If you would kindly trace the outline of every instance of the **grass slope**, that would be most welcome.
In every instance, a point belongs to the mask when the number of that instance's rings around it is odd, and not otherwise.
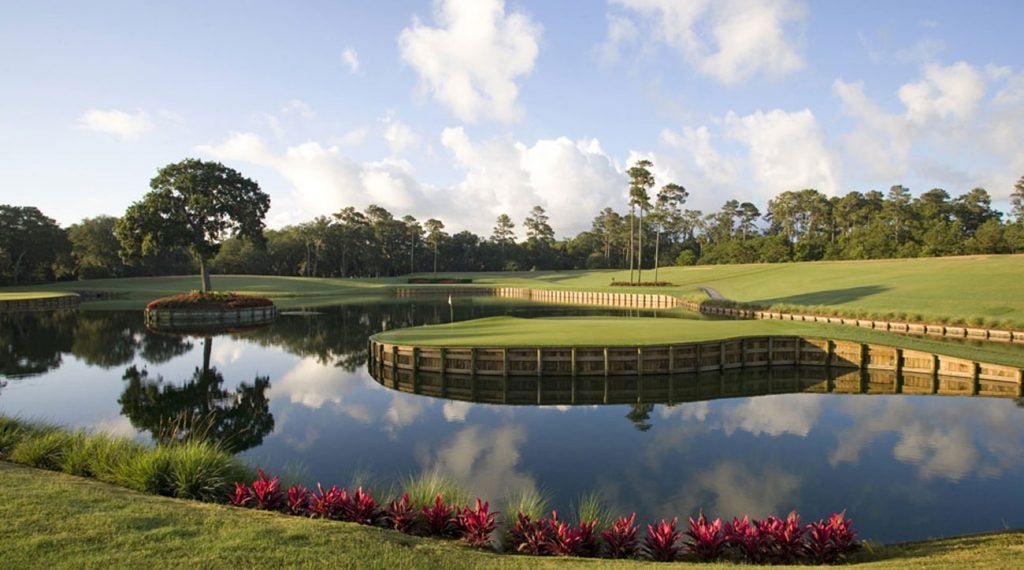
[[[610,287],[611,280],[628,281],[629,271],[614,270],[471,273],[444,273],[439,275],[473,279],[475,286],[625,292],[659,293],[694,299],[706,299],[701,286],[712,287],[727,298],[742,302],[807,309],[825,307],[899,318],[918,316],[924,321],[960,320],[1024,326],[1024,254],[959,257],[888,260],[733,265],[661,268],[658,279],[675,284],[671,287],[653,288]],[[214,289],[263,294],[286,306],[320,305],[390,296],[390,287],[407,284],[407,276],[383,279],[330,279],[291,277],[214,275]],[[199,286],[196,276],[76,281],[24,288],[5,288],[3,292],[107,291],[124,294],[126,298],[92,305],[98,308],[138,308],[156,297],[191,291]],[[644,271],[645,279],[653,279],[653,270]]]
[[[920,350],[985,362],[1024,367],[1024,353],[1020,346],[1007,343],[969,343],[961,340],[901,335],[848,326],[790,321],[718,321],[663,318],[590,317],[521,318],[502,316],[453,323],[398,329],[377,334],[373,338],[382,342],[421,346],[474,347],[559,346],[638,346],[718,340],[743,336],[792,335],[847,340]]]
[[[4,521],[4,537],[0,544],[0,559],[7,568],[108,568],[112,567],[169,568],[331,567],[386,568],[639,568],[653,565],[630,561],[563,559],[500,555],[468,549],[451,542],[410,537],[400,533],[346,523],[308,519],[147,495],[90,480],[0,462],[0,520]],[[913,543],[873,549],[853,566],[868,568],[944,567],[1011,568],[1024,554],[1024,532],[1016,531]],[[699,568],[742,567],[729,564],[680,564],[676,566]]]
[[[0,292],[0,301],[16,301],[40,299],[47,299],[67,296],[71,296],[71,293],[60,291],[29,291],[25,292]]]

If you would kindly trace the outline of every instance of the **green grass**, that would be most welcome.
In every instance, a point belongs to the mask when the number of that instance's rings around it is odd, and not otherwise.
[[[469,549],[453,542],[412,537],[400,533],[347,523],[310,519],[148,495],[82,478],[32,469],[0,462],[0,520],[4,520],[4,538],[0,543],[0,559],[10,568],[107,568],[111,567],[180,568],[323,567],[396,568],[631,568],[654,567],[648,562],[544,558],[500,555]],[[876,568],[941,567],[1012,568],[1024,553],[1024,531],[1014,531],[871,548],[853,567]],[[679,563],[677,567],[708,568],[742,568],[746,565]]]
[[[882,318],[913,318],[929,322],[956,321],[978,324],[1024,327],[1024,255],[995,255],[985,256],[858,261],[736,265],[660,268],[658,280],[674,283],[671,287],[644,288],[610,287],[612,280],[628,280],[628,270],[559,271],[474,273],[441,273],[437,275],[473,279],[473,286],[625,292],[658,293],[693,299],[706,299],[700,287],[707,286],[736,301],[769,306],[811,309],[820,308]],[[212,277],[214,289],[261,294],[270,297],[281,307],[316,306],[390,297],[392,287],[406,284],[408,276],[382,279],[329,279],[292,277],[216,275]],[[106,291],[124,295],[122,299],[87,304],[97,308],[140,308],[154,298],[197,289],[199,281],[197,276],[93,280],[59,283],[18,289],[6,287],[0,295],[80,291]],[[653,279],[653,270],[644,271],[645,279]]]
[[[758,320],[708,321],[665,318],[587,317],[520,318],[500,316],[453,323],[392,330],[374,335],[373,339],[387,343],[420,346],[473,347],[600,346],[644,346],[719,340],[747,336],[788,335],[824,338],[879,344],[936,353],[984,362],[1024,367],[1024,353],[1019,345],[1007,343],[970,343],[953,339],[908,336],[848,326],[792,321]]]
[[[17,301],[55,298],[67,296],[71,296],[72,293],[61,291],[54,291],[46,290],[40,291],[12,291],[0,292],[0,301]]]

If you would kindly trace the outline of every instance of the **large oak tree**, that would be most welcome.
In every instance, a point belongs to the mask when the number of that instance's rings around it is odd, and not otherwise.
[[[261,191],[257,183],[244,177],[240,173],[217,162],[207,162],[195,159],[187,159],[161,168],[149,184],[152,189],[142,200],[131,205],[116,226],[115,231],[121,244],[123,258],[130,259],[164,250],[178,248],[188,249],[200,266],[203,293],[211,290],[208,263],[217,253],[223,240],[233,236],[245,237],[259,243],[263,241],[263,220],[270,206],[269,196]]]

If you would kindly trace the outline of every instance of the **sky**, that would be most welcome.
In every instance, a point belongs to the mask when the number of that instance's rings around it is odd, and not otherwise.
[[[120,214],[144,196],[159,167],[190,157],[222,162],[256,181],[272,199],[266,225],[275,229],[354,206],[382,205],[398,217],[440,218],[448,231],[468,230],[488,236],[498,215],[506,212],[518,225],[535,204],[544,207],[559,238],[585,230],[603,207],[626,211],[627,169],[639,159],[651,159],[657,187],[674,181],[690,191],[686,207],[712,211],[731,198],[761,207],[780,192],[812,187],[830,196],[907,185],[915,195],[939,186],[955,196],[980,185],[1004,211],[1015,181],[1024,176],[1024,43],[1017,28],[1024,19],[1024,2],[998,1],[607,0],[547,1],[462,0],[174,2],[5,0],[0,11],[0,203],[36,207],[65,226],[87,217]]]

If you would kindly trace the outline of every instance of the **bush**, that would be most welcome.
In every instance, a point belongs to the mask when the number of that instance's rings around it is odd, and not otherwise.
[[[187,294],[182,294],[159,298],[147,304],[147,309],[184,309],[207,310],[218,310],[272,306],[273,302],[265,297],[239,294],[235,292],[221,292],[213,291],[205,293],[193,291]]]

